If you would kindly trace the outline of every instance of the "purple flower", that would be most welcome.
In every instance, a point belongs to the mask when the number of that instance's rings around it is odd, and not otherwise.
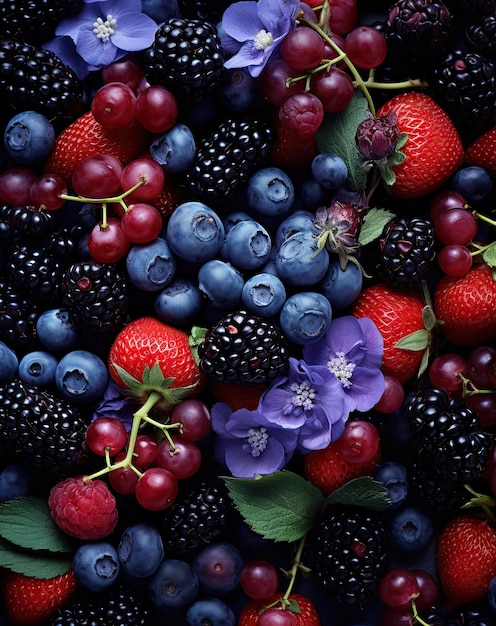
[[[397,116],[394,112],[385,116],[374,117],[370,111],[367,111],[367,118],[358,125],[355,137],[356,144],[359,152],[365,159],[372,161],[381,161],[386,160],[395,150],[400,134],[399,128],[397,126]]]
[[[353,406],[344,392],[341,383],[327,367],[319,365],[309,365],[302,360],[290,357],[288,375],[275,380],[260,399],[258,409],[271,422],[287,429],[296,430],[298,434],[297,448],[304,453],[326,447],[341,435],[350,410]]]
[[[292,429],[286,429],[270,421],[259,411],[252,411],[243,408],[233,412],[227,403],[215,403],[212,408],[212,429],[217,434],[214,445],[216,457],[229,469],[233,476],[243,478],[253,478],[259,475],[268,475],[280,470],[286,465],[295,450],[297,438],[297,432]]]
[[[354,405],[353,409],[362,412],[370,410],[382,396],[385,386],[384,378],[381,368],[383,353],[383,341],[382,336],[372,320],[368,318],[357,319],[349,315],[336,318],[332,320],[326,333],[320,342],[304,346],[303,356],[307,363],[314,365],[325,365],[336,377],[340,382],[345,393],[352,400]]]
[[[93,419],[104,416],[108,416],[115,417],[121,420],[128,431],[130,431],[134,413],[138,410],[139,406],[130,398],[123,396],[119,387],[111,380],[110,380],[102,399],[94,409]]]
[[[87,0],[80,13],[60,21],[56,29],[56,37],[43,46],[55,52],[64,63],[72,67],[82,79],[89,71],[99,70],[131,52],[143,50],[152,44],[158,27],[154,20],[142,12],[141,0]]]
[[[228,54],[234,55],[224,63],[226,68],[240,68],[247,67],[251,76],[256,77],[260,74],[268,59],[284,38],[296,25],[296,17],[300,8],[300,0],[243,0],[232,4],[224,11],[220,32],[222,46]]]

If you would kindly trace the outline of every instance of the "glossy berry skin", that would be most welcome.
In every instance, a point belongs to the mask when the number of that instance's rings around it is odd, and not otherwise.
[[[231,112],[244,113],[253,109],[260,101],[261,96],[258,87],[258,83],[257,79],[251,76],[246,68],[237,68],[233,69],[228,69],[225,76],[218,89],[221,104],[224,109]]]
[[[54,145],[55,139],[55,131],[53,126],[49,120],[42,114],[34,111],[25,111],[13,116],[9,121],[5,127],[3,139],[4,148],[9,157],[14,160],[17,164],[29,166],[39,163],[49,155]]]
[[[136,116],[141,125],[146,129],[154,133],[163,133],[173,127],[176,122],[178,113],[178,109],[176,97],[167,89],[158,85],[153,85],[146,88],[139,93],[136,103]]]
[[[273,564],[261,559],[247,562],[241,569],[239,582],[243,590],[251,599],[258,600],[264,600],[269,598],[276,593],[279,585],[279,575]]]
[[[293,204],[295,195],[294,185],[289,175],[278,167],[266,167],[258,170],[249,178],[246,189],[248,207],[256,214],[260,217],[282,219],[288,214]]]
[[[427,512],[415,506],[409,505],[398,511],[391,519],[391,540],[396,548],[402,552],[414,554],[426,547],[433,535],[433,523]]]
[[[154,310],[156,315],[159,320],[167,324],[180,327],[190,324],[193,320],[198,319],[202,312],[204,307],[204,297],[202,293],[194,282],[186,278],[178,277],[158,293],[154,302]]]
[[[101,592],[110,588],[118,579],[120,568],[117,552],[112,544],[106,541],[99,541],[95,542],[82,544],[76,551],[73,558],[72,565],[78,583],[82,588],[92,592]]]
[[[97,401],[103,394],[107,386],[109,378],[107,367],[100,357],[86,350],[75,350],[69,352],[60,359],[56,368],[55,375],[55,381],[57,388],[62,395],[66,398],[77,404],[86,404]]]
[[[279,108],[279,121],[281,125],[290,131],[295,133],[303,138],[310,138],[315,135],[321,124],[324,118],[324,108],[321,100],[314,94],[305,92],[294,94],[285,99]]]
[[[285,240],[278,249],[275,257],[276,271],[278,276],[285,285],[292,285],[300,287],[309,287],[317,284],[322,280],[328,269],[330,260],[328,252],[324,249],[317,253],[317,241],[312,232],[308,231],[301,231],[292,235]]]
[[[283,331],[288,339],[296,344],[303,345],[319,341],[324,335],[328,328],[332,317],[332,312],[331,307],[327,299],[319,293],[307,291],[301,291],[288,298],[281,310],[279,318],[280,324]]]
[[[177,480],[184,480],[191,477],[197,473],[201,466],[202,458],[200,449],[196,443],[183,438],[181,435],[174,435],[174,448],[172,448],[169,442],[165,439],[158,447],[156,461],[156,465],[169,471],[176,476]]]
[[[150,145],[150,152],[153,158],[164,168],[165,172],[172,174],[182,174],[192,164],[195,153],[196,147],[194,136],[189,127],[181,123],[177,123],[169,130],[161,134],[154,138]]]
[[[191,398],[182,401],[173,408],[171,415],[171,423],[181,423],[180,430],[183,439],[191,441],[199,441],[208,435],[211,430],[211,417],[209,408],[202,400]]]
[[[295,612],[296,619],[295,626],[321,626],[322,624],[319,614],[315,605],[309,598],[301,594],[295,593],[290,593],[289,600],[295,601],[298,605],[300,612]],[[238,626],[258,626],[259,613],[262,608],[268,605],[277,604],[283,595],[280,591],[268,600],[257,601],[255,600],[250,601],[242,610],[238,622]]]
[[[86,441],[92,452],[101,456],[105,456],[107,451],[112,458],[114,456],[124,448],[127,438],[127,433],[123,422],[115,417],[102,417],[95,418],[89,425],[86,431]]]
[[[494,181],[492,176],[488,170],[483,167],[473,165],[460,168],[453,176],[451,180],[451,187],[456,191],[462,194],[467,200],[469,204],[476,207],[481,205],[488,201],[494,189]]]
[[[3,342],[0,342],[0,356],[1,360],[0,371],[0,385],[11,381],[15,376],[18,371],[19,363],[18,357],[12,349]]]
[[[318,288],[327,298],[334,309],[342,309],[352,304],[356,299],[361,291],[363,283],[363,274],[356,264],[351,262],[347,263],[345,269],[342,268],[338,260],[331,260],[327,272],[319,283]]]
[[[244,565],[244,561],[238,548],[233,544],[225,542],[217,542],[209,545],[202,549],[194,558],[192,562],[192,566],[198,577],[201,589],[208,595],[219,596],[225,595],[236,589],[240,581],[240,574]]]
[[[391,501],[390,509],[393,510],[401,506],[405,500],[408,494],[408,473],[406,467],[398,462],[390,461],[385,461],[379,465],[374,473],[374,478],[385,486],[388,492],[389,497]]]
[[[149,601],[155,606],[167,613],[177,613],[188,609],[197,598],[199,591],[199,582],[196,574],[191,565],[184,560],[167,558],[162,561],[157,569],[148,581],[146,586],[146,590]]]
[[[126,528],[122,534],[117,547],[117,553],[120,565],[121,572],[135,579],[143,579],[152,575],[159,566],[164,556],[164,551],[162,538],[159,532],[155,526],[146,522],[138,522]]]
[[[286,290],[283,283],[277,276],[263,272],[250,277],[244,284],[241,295],[243,304],[250,312],[263,317],[271,317],[277,315],[280,311],[286,300]]]
[[[209,623],[212,626],[236,626],[236,619],[234,613],[228,604],[218,598],[212,597],[210,598],[202,598],[193,603],[186,612],[185,620],[185,626],[202,626]]]
[[[314,158],[311,165],[311,172],[312,176],[320,185],[329,190],[335,190],[340,188],[346,181],[348,177],[348,169],[346,164],[340,156],[329,153],[321,153]]]
[[[176,207],[167,224],[167,240],[174,253],[180,258],[195,263],[203,263],[215,257],[219,251],[224,237],[224,226],[217,214],[209,207],[202,202],[194,201],[188,201]]]
[[[179,488],[178,480],[174,474],[168,470],[160,467],[151,467],[144,472],[137,482],[135,489],[136,498],[139,504],[145,509],[152,511],[161,511],[171,506],[175,500],[177,496]]]
[[[268,230],[259,222],[254,219],[242,220],[229,229],[225,237],[224,244],[226,255],[230,262],[238,269],[242,271],[251,271],[259,269],[267,262],[272,246],[272,241]]]
[[[404,568],[396,567],[386,572],[380,582],[378,592],[379,598],[390,608],[400,611],[411,608],[411,602],[420,592],[417,580],[414,574]]]
[[[243,275],[230,263],[217,259],[213,259],[203,264],[198,273],[198,287],[206,296],[213,305],[220,308],[235,308],[241,300],[241,295],[244,283]]]
[[[135,115],[136,111],[136,97],[131,88],[127,85],[117,82],[109,82],[104,85],[97,91],[92,100],[91,105],[91,110],[95,118],[103,127],[110,128],[119,128],[131,122]]]
[[[57,308],[53,309],[48,309],[41,313],[36,322],[36,328],[37,336],[45,348],[55,353],[65,352],[76,347],[79,339],[79,335],[68,310],[63,308]]]
[[[169,245],[165,239],[157,236],[154,240],[147,243],[132,246],[126,256],[126,270],[132,284],[146,292],[155,292],[159,291],[171,283],[176,274],[177,268],[177,263],[176,258]]]
[[[324,41],[316,31],[306,26],[300,26],[289,32],[281,42],[280,49],[282,58],[292,67],[298,70],[310,70],[318,66],[322,60],[324,53]]]
[[[17,462],[12,462],[5,466],[0,473],[0,502],[11,500],[18,497],[27,496],[30,492],[34,477],[32,469],[27,466]]]
[[[152,204],[137,202],[130,205],[121,218],[121,226],[123,231],[126,236],[132,243],[141,244],[149,243],[155,240],[160,234],[163,227],[163,223],[161,213]]]

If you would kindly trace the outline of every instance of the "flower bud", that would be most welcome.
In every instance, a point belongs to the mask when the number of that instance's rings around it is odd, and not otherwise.
[[[375,117],[369,112],[367,112],[367,118],[358,125],[355,137],[357,148],[362,157],[369,161],[379,161],[386,160],[394,151],[401,132],[396,125],[397,117],[394,113],[379,117]]]

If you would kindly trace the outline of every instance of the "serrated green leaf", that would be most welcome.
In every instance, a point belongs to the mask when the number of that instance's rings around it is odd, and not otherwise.
[[[483,259],[488,266],[492,268],[496,267],[496,242],[494,242],[486,248],[482,254]]]
[[[7,501],[0,505],[0,537],[21,548],[32,550],[40,550],[58,553],[64,552],[71,553],[77,548],[75,542],[58,528],[53,521],[46,498],[34,496],[26,496]]]
[[[385,226],[396,216],[391,211],[384,209],[372,208],[364,216],[360,230],[358,241],[361,245],[366,245],[381,236]]]
[[[129,389],[135,389],[139,388],[142,384],[142,382],[132,376],[125,370],[120,366],[114,363],[111,364],[115,369],[123,382]]]
[[[339,112],[326,115],[316,135],[319,152],[335,154],[341,157],[348,167],[349,179],[349,184],[353,191],[364,191],[367,181],[367,174],[363,166],[363,160],[356,147],[355,136],[358,125],[365,119],[368,108],[367,100],[359,90],[355,90],[354,96],[346,108]]]
[[[383,181],[386,185],[391,186],[396,182],[396,176],[387,163],[383,163],[378,165],[378,170],[381,177]]]
[[[369,476],[362,476],[349,481],[329,495],[326,500],[326,504],[333,504],[359,506],[377,511],[382,511],[387,509],[391,504],[387,489],[383,484]]]
[[[257,533],[263,537],[278,542],[293,542],[301,538],[311,530],[315,524],[324,500],[324,496],[321,491],[305,479],[297,474],[287,471],[281,471],[273,474],[254,479],[225,478],[229,494],[234,504],[248,525]]]
[[[400,348],[405,350],[416,351],[425,350],[429,344],[430,336],[430,332],[424,329],[420,329],[406,336],[401,338],[395,345],[396,348]]]
[[[66,573],[72,568],[72,557],[67,555],[54,555],[54,553],[44,553],[22,550],[3,540],[0,540],[0,567],[5,568],[17,573],[42,579],[49,579]]]

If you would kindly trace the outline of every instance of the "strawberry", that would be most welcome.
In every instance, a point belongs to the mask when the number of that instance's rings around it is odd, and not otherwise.
[[[396,347],[397,342],[416,331],[426,331],[423,319],[424,304],[421,295],[417,292],[410,290],[396,290],[383,283],[368,287],[362,291],[351,308],[351,313],[358,318],[367,317],[373,320],[384,340],[384,349],[382,367],[383,373],[396,377],[400,382],[404,383],[412,378],[419,370],[426,345],[417,350],[412,350]]]
[[[227,403],[233,412],[241,408],[245,408],[249,410],[256,410],[261,396],[266,389],[268,385],[260,384],[249,386],[225,383],[217,381],[212,379],[209,383],[210,390],[217,401]]]
[[[362,476],[371,475],[375,470],[381,459],[381,453],[380,449],[372,460],[367,463],[359,464],[350,463],[343,458],[339,452],[339,446],[335,442],[325,448],[320,450],[313,450],[304,456],[304,464],[303,469],[305,476],[311,483],[322,491],[326,496],[353,479]]]
[[[434,308],[438,319],[441,323],[441,329],[447,339],[457,345],[466,346],[479,344],[496,338],[496,282],[493,277],[492,270],[485,263],[475,265],[465,276],[457,278],[446,276],[442,278],[436,287],[434,294]]]
[[[485,596],[490,582],[496,574],[496,531],[486,519],[481,519],[467,515],[463,515],[452,519],[445,525],[440,534],[437,546],[437,563],[440,582],[448,602],[454,607],[478,601]]]
[[[466,165],[483,167],[487,170],[494,176],[496,176],[496,126],[494,126],[472,142],[466,149],[465,154],[465,161]]]
[[[299,611],[294,612],[297,618],[295,626],[321,626],[321,621],[317,609],[311,600],[300,594],[293,593],[289,595],[290,604],[289,608],[284,610],[291,610],[293,604],[295,609],[298,604]],[[283,597],[283,593],[277,593],[271,599],[263,601],[251,600],[243,609],[239,617],[238,626],[257,626],[260,613],[264,607],[271,605]]]
[[[158,391],[169,405],[176,404],[179,400],[197,393],[203,385],[205,378],[198,367],[189,343],[189,335],[184,331],[168,325],[151,316],[146,316],[130,321],[118,334],[111,345],[108,358],[110,373],[115,383],[142,398],[152,391]]]
[[[60,175],[70,186],[73,172],[78,163],[86,157],[104,153],[116,157],[125,165],[141,154],[149,142],[150,134],[135,120],[120,128],[112,129],[102,127],[95,119],[89,110],[63,130],[56,139],[53,149],[44,166],[45,172]]]
[[[67,573],[48,579],[37,578],[10,571],[5,571],[0,580],[0,584],[3,601],[9,619],[12,624],[39,624],[52,615],[57,609],[63,605],[76,589],[76,576],[70,569]]]
[[[276,121],[276,126],[278,133],[276,140],[272,148],[271,157],[271,161],[274,166],[292,169],[308,167],[318,152],[317,142],[315,135],[305,138],[293,131],[286,129]]]
[[[385,103],[377,112],[377,117],[394,113],[397,117],[397,126],[401,133],[407,133],[408,139],[402,150],[406,157],[403,161],[391,168],[397,179],[390,188],[392,195],[399,198],[416,198],[424,196],[432,192],[448,180],[463,161],[464,152],[461,140],[453,123],[441,107],[428,94],[417,92],[405,92],[395,96]]]

